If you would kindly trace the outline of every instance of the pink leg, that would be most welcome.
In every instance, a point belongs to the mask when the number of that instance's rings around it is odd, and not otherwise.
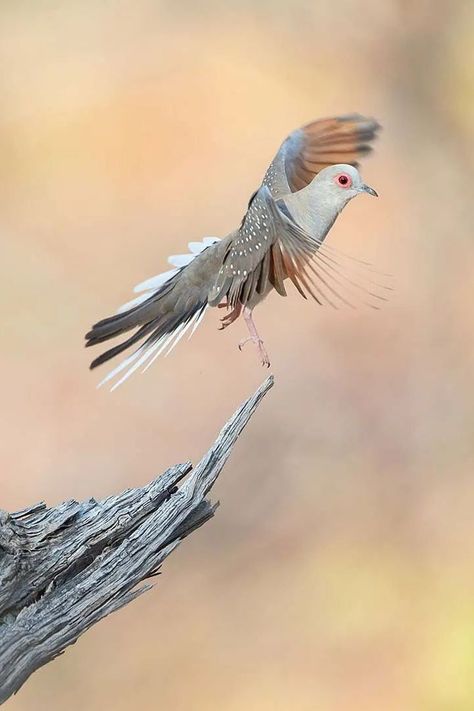
[[[270,361],[262,339],[260,338],[252,317],[252,309],[245,307],[243,314],[246,323],[250,334],[249,338],[245,339],[239,343],[239,350],[242,350],[242,348],[247,342],[251,341],[256,344],[259,351],[262,366],[270,367]]]

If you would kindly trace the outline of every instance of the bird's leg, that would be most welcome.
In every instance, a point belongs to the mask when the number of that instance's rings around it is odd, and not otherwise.
[[[245,307],[243,313],[244,319],[247,325],[250,334],[249,338],[242,340],[239,344],[239,350],[242,350],[242,348],[247,342],[252,341],[257,346],[260,356],[262,365],[270,368],[270,361],[262,339],[260,337],[252,317],[252,309]]]
[[[219,330],[223,330],[237,319],[240,315],[242,311],[242,305],[239,303],[233,310],[221,319],[221,325],[219,326]],[[229,304],[226,300],[225,302],[218,304],[218,308],[229,308]]]

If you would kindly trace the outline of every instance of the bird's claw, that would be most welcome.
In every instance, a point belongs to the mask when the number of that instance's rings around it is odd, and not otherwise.
[[[221,323],[218,330],[222,330],[230,325],[240,316],[241,310],[241,306],[239,305],[220,319]],[[218,308],[222,308],[226,307],[229,308],[228,302],[223,302],[225,303],[218,304]]]
[[[268,354],[264,346],[263,340],[257,337],[251,336],[247,338],[240,341],[238,345],[239,351],[242,351],[244,345],[250,341],[254,343],[257,347],[260,355],[261,361],[261,366],[269,368],[270,366],[270,362]]]

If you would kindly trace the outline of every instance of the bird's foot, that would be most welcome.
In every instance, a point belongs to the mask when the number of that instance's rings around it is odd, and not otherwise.
[[[250,341],[256,345],[258,349],[261,361],[261,366],[269,368],[270,366],[270,362],[268,354],[264,346],[263,340],[257,336],[251,336],[239,342],[238,347],[241,352],[243,347],[243,346]]]
[[[218,330],[223,330],[234,322],[240,315],[242,310],[242,306],[238,305],[229,313],[220,319],[221,323]],[[218,304],[218,308],[225,308],[225,307],[229,308],[227,302]]]

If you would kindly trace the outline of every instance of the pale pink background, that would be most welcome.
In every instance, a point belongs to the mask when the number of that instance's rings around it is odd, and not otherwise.
[[[127,299],[134,283],[165,269],[167,255],[185,250],[188,241],[226,233],[235,226],[279,143],[290,130],[312,118],[357,110],[377,117],[385,127],[376,154],[362,166],[365,179],[381,193],[378,201],[361,197],[348,207],[332,232],[331,243],[394,274],[396,291],[383,311],[333,311],[302,300],[293,289],[287,300],[273,294],[255,314],[272,356],[276,384],[241,439],[214,492],[222,504],[215,519],[185,542],[167,563],[154,591],[95,627],[63,656],[33,676],[8,707],[13,711],[132,709],[175,711],[470,711],[474,696],[474,508],[473,305],[474,250],[472,224],[474,93],[474,6],[469,2],[378,0],[219,2],[4,0],[0,10],[0,212],[1,364],[1,507],[12,511],[42,499],[52,505],[69,498],[99,497],[146,482],[173,462],[200,458],[231,411],[264,379],[251,348],[240,354],[235,345],[245,332],[241,322],[221,334],[213,311],[191,341],[113,394],[94,388],[101,374],[90,373],[82,339],[89,325]]]

